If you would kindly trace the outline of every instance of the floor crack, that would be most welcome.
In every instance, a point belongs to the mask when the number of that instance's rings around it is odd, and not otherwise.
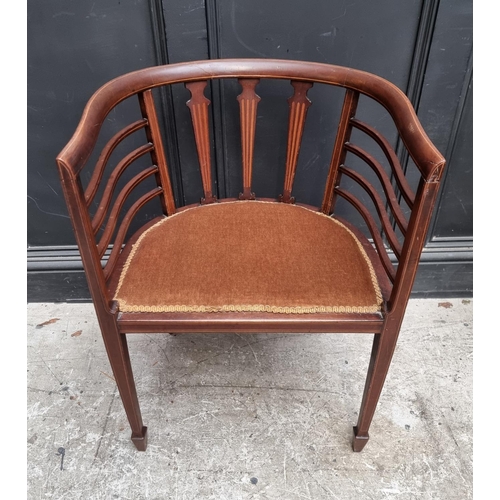
[[[116,396],[117,388],[116,386],[115,386],[106,416],[102,430],[101,436],[99,439],[98,445],[96,450],[92,464],[93,465],[97,458],[101,445],[107,426],[109,419],[112,406]]]

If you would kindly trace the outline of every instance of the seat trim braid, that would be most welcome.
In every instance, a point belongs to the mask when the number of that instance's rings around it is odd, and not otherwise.
[[[382,311],[383,298],[373,265],[362,244],[352,231],[338,220],[319,211],[314,211],[298,205],[287,205],[299,210],[305,210],[311,213],[329,220],[341,227],[352,237],[367,265],[376,299],[376,303],[370,306],[316,306],[312,305],[296,306],[275,306],[267,304],[254,304],[202,305],[131,305],[119,297],[120,290],[124,282],[129,268],[137,251],[148,234],[171,219],[193,210],[207,210],[220,204],[214,203],[189,208],[165,217],[142,233],[134,244],[121,271],[120,276],[113,299],[117,302],[119,311],[123,312],[148,313],[203,313],[228,312],[256,312],[282,314],[344,313],[378,313]],[[258,200],[240,200],[236,201],[224,202],[224,204],[262,203],[267,204],[280,204],[282,203]]]

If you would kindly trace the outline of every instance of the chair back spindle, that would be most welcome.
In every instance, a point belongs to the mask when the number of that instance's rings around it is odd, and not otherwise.
[[[176,212],[175,202],[165,154],[157,117],[152,91],[151,89],[138,94],[142,113],[144,118],[149,122],[146,131],[148,141],[153,144],[154,148],[150,153],[153,164],[158,167],[158,171],[155,175],[156,177],[157,185],[162,187],[163,191],[160,196],[163,212],[167,215],[171,215]]]
[[[244,200],[251,200],[255,199],[255,193],[251,192],[251,187],[254,147],[255,141],[255,132],[257,112],[257,106],[261,99],[256,93],[255,89],[260,80],[258,79],[239,79],[238,81],[242,88],[242,92],[237,98],[240,108],[241,143],[242,147],[243,181],[243,192],[239,194],[239,199]]]
[[[289,118],[287,146],[286,165],[283,194],[279,196],[279,201],[286,203],[295,203],[295,198],[291,195],[297,164],[301,141],[303,133],[307,111],[311,103],[307,96],[308,90],[313,86],[313,82],[296,81],[292,80],[291,83],[294,89],[294,93],[288,100],[290,109]]]
[[[345,147],[345,143],[349,140],[352,128],[351,120],[355,114],[360,93],[351,89],[346,89],[343,105],[330,165],[329,173],[327,179],[321,211],[329,216],[334,206],[334,189],[339,183],[339,167],[345,160],[346,152]]]
[[[196,81],[194,82],[186,83],[185,86],[191,93],[191,99],[186,103],[190,110],[191,114],[198,156],[199,160],[203,186],[204,196],[201,200],[201,204],[206,204],[215,202],[216,198],[213,194],[212,189],[211,166],[210,139],[209,130],[208,107],[211,101],[205,97],[204,90],[207,85],[207,81]]]

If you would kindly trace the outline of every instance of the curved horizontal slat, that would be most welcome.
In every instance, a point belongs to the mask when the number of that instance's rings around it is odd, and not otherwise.
[[[90,181],[85,191],[85,200],[88,207],[91,203],[98,189],[106,165],[109,158],[116,147],[123,139],[140,129],[145,127],[148,123],[146,119],[141,119],[127,126],[114,135],[108,142],[103,149],[96,164]]]
[[[365,221],[369,229],[374,241],[376,249],[382,264],[391,282],[394,284],[396,272],[393,265],[390,260],[373,218],[366,208],[359,201],[356,197],[341,188],[336,188],[335,192],[354,206],[358,211]]]
[[[400,259],[402,248],[393,229],[382,200],[380,196],[366,179],[358,173],[347,167],[341,165],[340,171],[355,181],[365,189],[374,203],[378,214],[381,220],[383,229],[387,237],[388,241],[398,260]]]
[[[153,166],[146,169],[135,176],[126,184],[119,194],[113,206],[102,236],[97,246],[100,259],[103,256],[111,240],[114,230],[116,226],[117,218],[127,198],[132,191],[138,184],[151,175],[159,171],[157,166]]]
[[[154,146],[150,143],[140,147],[133,151],[120,161],[115,169],[114,169],[109,178],[99,206],[92,220],[92,228],[95,234],[96,234],[101,225],[108,210],[114,190],[119,179],[122,174],[129,165],[138,158],[152,150]]]
[[[118,230],[109,259],[103,270],[106,281],[112,272],[117,262],[129,226],[133,218],[142,207],[144,205],[155,197],[160,195],[163,191],[162,187],[157,187],[144,195],[133,204],[127,212]]]
[[[380,134],[377,130],[365,123],[357,119],[351,119],[351,124],[356,128],[362,131],[375,140],[384,153],[388,161],[395,176],[395,179],[403,197],[410,208],[411,209],[413,207],[415,196],[407,181],[398,158],[393,149],[385,137]]]
[[[380,181],[384,190],[388,202],[396,222],[404,235],[406,234],[408,223],[403,213],[399,204],[395,193],[388,176],[384,169],[376,159],[361,148],[350,143],[346,143],[345,146],[346,150],[351,152],[363,160],[373,169]]]

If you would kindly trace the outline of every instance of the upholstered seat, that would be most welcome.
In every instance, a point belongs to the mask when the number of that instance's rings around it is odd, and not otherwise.
[[[288,204],[256,201],[238,201],[201,206],[183,211],[162,220],[144,232],[134,245],[121,274],[115,298],[122,312],[262,312],[287,313],[342,312],[372,313],[380,310],[382,298],[373,267],[361,243],[351,230],[335,219],[303,207]]]

